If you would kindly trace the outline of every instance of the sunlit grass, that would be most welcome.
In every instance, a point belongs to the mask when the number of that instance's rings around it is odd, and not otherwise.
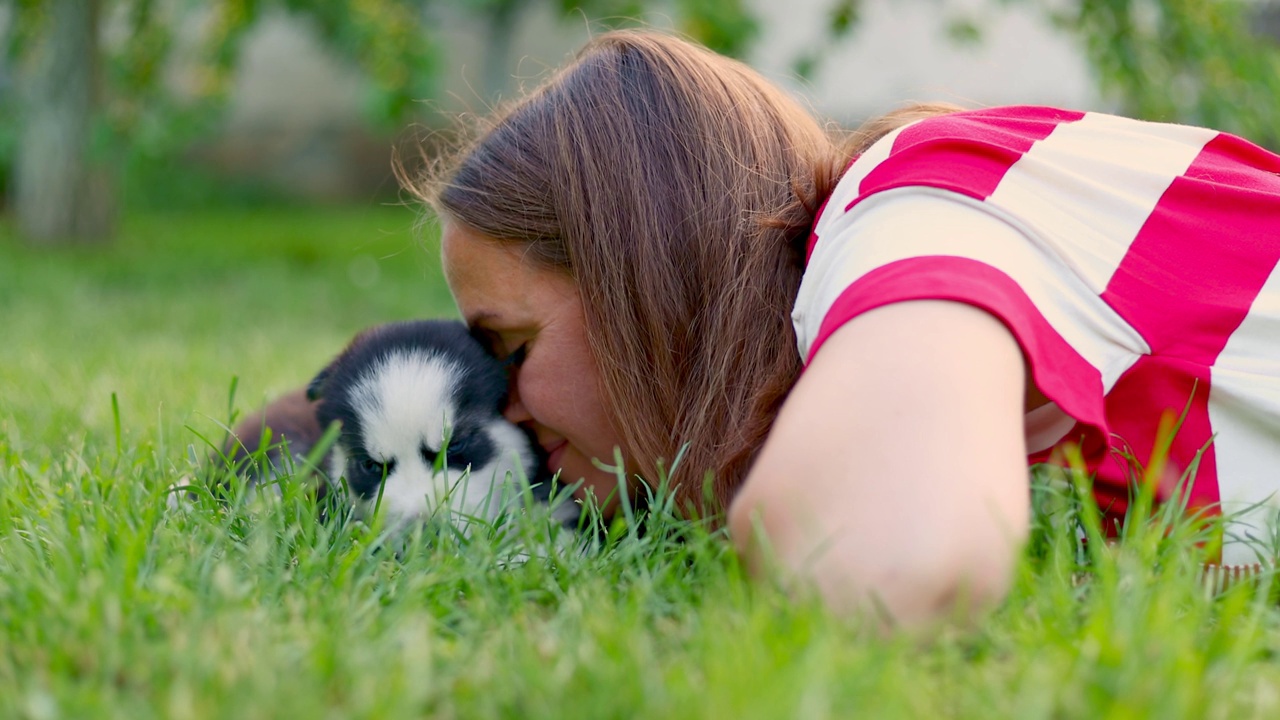
[[[1076,542],[1080,505],[1069,481],[1045,479],[1036,486],[1036,527],[1009,601],[976,630],[948,630],[933,640],[883,636],[868,622],[830,616],[801,593],[747,580],[719,530],[659,513],[649,533],[634,536],[620,526],[603,546],[584,552],[553,539],[536,519],[466,538],[410,543],[399,554],[380,551],[377,531],[354,523],[318,524],[312,499],[292,490],[279,502],[198,503],[186,512],[166,512],[165,487],[197,470],[207,453],[199,438],[227,420],[230,379],[239,377],[236,409],[247,411],[267,397],[304,382],[359,328],[382,320],[453,314],[430,243],[412,234],[413,214],[401,208],[140,216],[130,221],[118,245],[98,250],[31,251],[0,240],[0,717],[243,718],[266,717],[706,717],[721,718],[926,717],[1275,717],[1280,711],[1280,613],[1263,586],[1242,584],[1215,598],[1203,589],[1192,541],[1157,524],[1120,549]],[[534,555],[527,563],[508,562],[516,550]]]

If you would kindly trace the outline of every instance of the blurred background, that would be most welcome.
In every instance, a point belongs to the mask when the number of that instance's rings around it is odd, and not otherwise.
[[[1280,3],[1267,0],[3,0],[0,5],[0,198],[5,215],[27,243],[110,240],[124,212],[163,208],[274,203],[362,203],[399,197],[390,173],[391,150],[411,126],[444,139],[460,113],[477,113],[518,94],[602,28],[641,23],[675,29],[749,62],[836,120],[848,125],[907,100],[945,99],[965,104],[1044,103],[1218,126],[1274,146],[1280,106],[1275,40],[1280,28]]]
[[[391,177],[393,149],[409,160],[448,146],[458,127],[537,82],[592,35],[610,27],[644,24],[676,30],[753,65],[846,126],[910,100],[947,100],[968,105],[1043,103],[1219,127],[1274,148],[1280,145],[1279,0],[0,0],[0,451],[38,464],[135,439],[170,476],[196,464],[204,446],[234,414],[305,383],[360,328],[395,319],[455,314],[439,268],[433,230]]]

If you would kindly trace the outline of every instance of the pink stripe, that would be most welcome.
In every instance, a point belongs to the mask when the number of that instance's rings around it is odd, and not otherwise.
[[[1102,384],[1099,372],[1059,335],[1043,317],[1016,281],[996,268],[972,259],[949,256],[927,256],[900,260],[880,267],[863,276],[844,290],[824,317],[806,362],[810,362],[826,340],[840,327],[857,316],[877,307],[897,302],[924,299],[949,300],[973,305],[994,315],[1010,329],[1027,357],[1037,386],[1067,414],[1097,428],[1105,438],[1106,424],[1102,399]]]
[[[896,137],[891,155],[867,174],[860,185],[858,198],[845,207],[846,211],[870,194],[904,186],[926,186],[952,191],[981,200],[992,194],[1006,173],[1035,143],[1048,137],[1061,123],[1081,120],[1083,113],[1038,107],[1008,107],[961,113],[927,119],[905,129]]]
[[[1184,469],[1213,435],[1208,413],[1210,369],[1233,332],[1241,325],[1253,302],[1280,259],[1280,177],[1280,158],[1234,136],[1220,135],[1208,143],[1183,176],[1174,180],[1133,242],[1101,297],[1141,334],[1151,348],[1151,354],[1129,370],[1106,400],[1112,428],[1145,464],[1155,440],[1155,424],[1162,409],[1181,413],[1197,386],[1189,413],[1174,443],[1170,460]],[[1210,444],[1201,460],[1192,499],[1201,507],[1218,503],[1215,451]]]
[[[1112,498],[1114,512],[1123,513],[1132,482],[1138,479],[1138,472],[1149,465],[1153,450],[1160,439],[1157,435],[1161,412],[1171,412],[1178,418],[1185,411],[1185,418],[1174,436],[1169,452],[1169,467],[1159,482],[1158,498],[1166,499],[1171,496],[1179,479],[1203,449],[1194,480],[1186,497],[1190,508],[1209,508],[1219,501],[1216,461],[1212,445],[1205,447],[1212,435],[1208,411],[1210,370],[1201,364],[1164,357],[1143,356],[1118,381],[1105,400],[1113,438],[1112,445],[1120,452],[1112,453],[1098,468],[1095,487],[1101,505],[1104,497]],[[1126,459],[1121,453],[1129,454],[1132,459]]]
[[[1170,355],[1211,366],[1231,335],[1241,322],[1280,258],[1280,180],[1271,171],[1242,168],[1240,161],[1262,160],[1278,167],[1280,159],[1231,136],[1221,135],[1208,144],[1183,176],[1174,180],[1135,239],[1101,296],[1147,340],[1154,355]]]

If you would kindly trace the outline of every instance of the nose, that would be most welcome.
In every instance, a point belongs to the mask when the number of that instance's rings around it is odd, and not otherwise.
[[[503,410],[503,416],[510,422],[517,425],[532,421],[533,417],[523,403],[519,392],[518,371],[513,371],[510,377],[507,403]]]

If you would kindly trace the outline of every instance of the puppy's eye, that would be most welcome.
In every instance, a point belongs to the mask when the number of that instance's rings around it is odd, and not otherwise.
[[[470,452],[469,451],[473,435],[470,433],[454,431],[449,438],[445,447],[445,451],[451,461]]]
[[[361,458],[357,461],[360,469],[367,473],[375,475],[390,475],[393,471],[395,467],[395,460],[384,463],[367,456]]]

